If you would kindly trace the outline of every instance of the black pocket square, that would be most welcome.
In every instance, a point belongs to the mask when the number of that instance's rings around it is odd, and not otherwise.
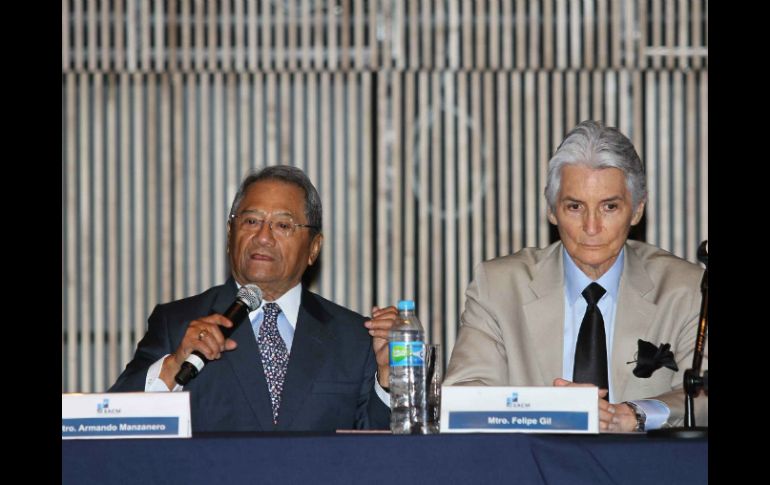
[[[635,361],[628,362],[629,364],[636,362],[637,366],[633,369],[633,373],[636,377],[643,378],[649,378],[654,371],[664,366],[674,371],[678,371],[678,367],[674,359],[674,355],[670,350],[671,345],[667,343],[661,343],[659,347],[649,342],[639,339],[638,342],[638,349]]]

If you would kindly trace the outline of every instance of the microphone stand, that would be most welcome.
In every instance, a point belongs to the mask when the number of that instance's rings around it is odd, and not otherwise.
[[[663,428],[649,431],[648,435],[654,437],[668,437],[689,439],[694,438],[708,438],[708,427],[697,427],[695,423],[694,410],[694,397],[698,395],[701,389],[708,395],[708,371],[706,370],[701,378],[701,367],[707,330],[708,279],[708,265],[707,240],[703,240],[699,247],[697,257],[706,267],[702,278],[701,285],[702,298],[699,322],[696,338],[692,367],[684,372],[685,410],[684,427]]]

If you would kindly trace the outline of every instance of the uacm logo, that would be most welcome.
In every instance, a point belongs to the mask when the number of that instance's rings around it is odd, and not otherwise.
[[[116,408],[110,408],[109,399],[105,398],[101,403],[97,403],[97,413],[102,414],[120,414],[122,409]]]
[[[532,404],[525,402],[519,402],[519,397],[517,392],[512,392],[511,395],[506,398],[506,407],[515,408],[529,408]]]

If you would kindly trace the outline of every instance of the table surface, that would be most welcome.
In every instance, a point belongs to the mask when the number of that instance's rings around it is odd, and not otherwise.
[[[185,484],[198,483],[364,483],[402,484],[450,483],[615,484],[707,484],[708,439],[677,440],[633,434],[568,435],[511,433],[499,434],[446,434],[423,436],[395,436],[388,433],[291,434],[245,433],[197,433],[190,439],[126,439],[62,440],[62,483],[141,483]]]

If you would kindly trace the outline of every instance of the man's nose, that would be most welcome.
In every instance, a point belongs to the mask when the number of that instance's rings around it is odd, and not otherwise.
[[[583,229],[586,234],[593,235],[599,233],[601,229],[601,220],[599,215],[589,211],[584,218],[583,225]]]
[[[254,237],[260,242],[266,242],[270,243],[275,241],[273,232],[271,228],[271,221],[265,221],[259,229],[255,232]]]

